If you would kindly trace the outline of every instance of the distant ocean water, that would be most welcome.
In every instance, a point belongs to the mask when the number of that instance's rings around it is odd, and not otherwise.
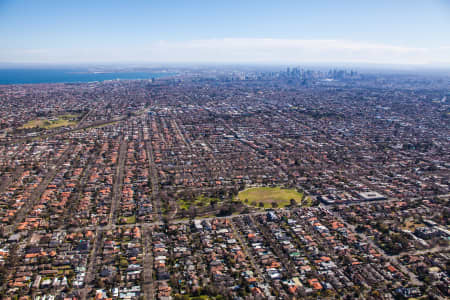
[[[87,70],[73,69],[20,69],[16,68],[14,69],[0,69],[0,85],[11,84],[25,84],[48,83],[71,83],[100,81],[120,79],[122,80],[143,79],[149,79],[175,75],[170,73],[131,72],[122,72],[100,73],[88,72]]]

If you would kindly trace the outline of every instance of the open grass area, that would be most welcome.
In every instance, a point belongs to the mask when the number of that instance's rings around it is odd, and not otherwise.
[[[126,223],[128,224],[132,224],[136,223],[136,216],[134,215],[131,216],[126,218]]]
[[[121,224],[132,224],[136,223],[136,215],[131,215],[133,216],[125,217],[120,217],[119,220]]]
[[[32,120],[28,122],[21,127],[21,129],[40,128],[47,129],[51,129],[61,127],[75,126],[78,122],[78,119],[79,115],[69,114],[65,114],[67,115],[63,115],[49,119],[45,119],[41,118]]]
[[[261,206],[260,203],[264,204],[264,208],[272,208],[273,204],[271,203],[276,203],[277,207],[284,207],[290,205],[290,200],[294,199],[298,205],[302,202],[303,194],[298,192],[294,189],[286,189],[279,187],[257,187],[251,188],[241,191],[236,198],[248,205],[257,206]],[[306,197],[305,200],[303,204],[306,204]]]

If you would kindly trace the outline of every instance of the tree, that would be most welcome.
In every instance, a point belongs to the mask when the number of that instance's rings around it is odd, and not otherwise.
[[[103,280],[99,279],[97,281],[97,286],[101,289],[103,289],[105,286],[105,284]]]
[[[129,267],[128,266],[128,263],[126,259],[121,259],[120,262],[120,267],[125,268]]]
[[[184,208],[183,207],[180,211],[180,215],[182,218],[186,217],[187,213],[187,210]]]
[[[362,225],[360,224],[356,226],[355,230],[356,232],[361,233],[365,231],[367,229]]]
[[[196,213],[196,208],[194,206],[190,206],[192,207],[189,207],[189,214],[190,218],[193,218],[191,219],[195,218],[197,211]]]
[[[214,209],[217,202],[217,200],[215,199],[211,199],[210,204],[211,208]]]

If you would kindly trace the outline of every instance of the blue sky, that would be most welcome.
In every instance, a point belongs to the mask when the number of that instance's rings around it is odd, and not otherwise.
[[[190,0],[186,1],[100,1],[0,0],[0,62],[80,63],[79,62],[257,62],[265,63],[290,62],[362,62],[391,64],[411,64],[450,63],[450,0],[385,0],[283,1],[244,1],[213,1]]]

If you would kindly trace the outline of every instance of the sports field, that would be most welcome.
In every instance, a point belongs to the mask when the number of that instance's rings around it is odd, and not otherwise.
[[[35,128],[51,129],[61,127],[69,126],[73,126],[77,124],[78,123],[77,119],[79,115],[72,115],[69,114],[65,115],[59,116],[53,119],[38,119],[32,120],[25,124],[20,128],[24,129]]]
[[[290,204],[290,200],[293,199],[299,204],[302,202],[303,194],[294,189],[286,189],[279,187],[254,187],[256,188],[251,188],[241,191],[238,195],[238,199],[246,204],[256,206],[261,206],[261,202],[264,206],[264,208],[272,208],[275,202],[277,207],[284,207]]]

